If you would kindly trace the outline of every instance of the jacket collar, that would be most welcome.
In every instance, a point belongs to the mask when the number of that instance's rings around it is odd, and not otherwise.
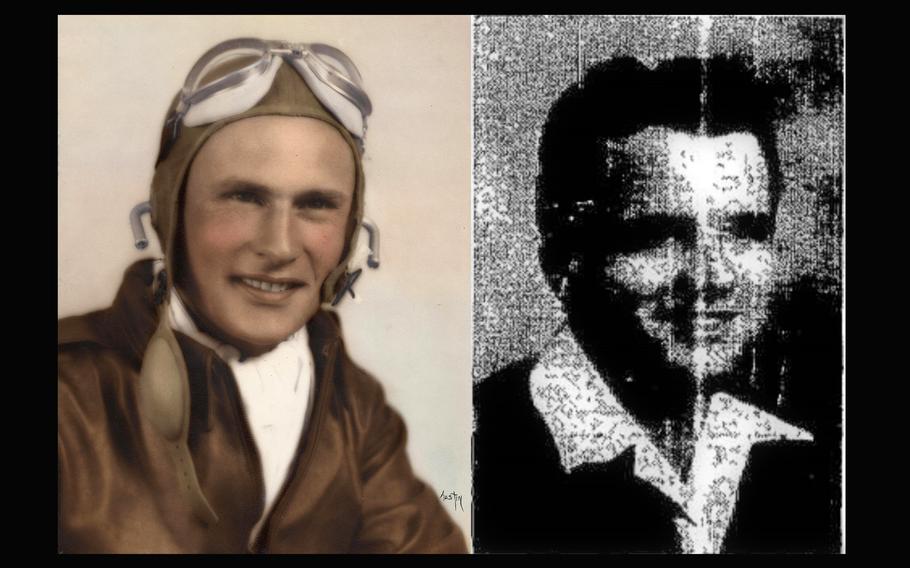
[[[735,504],[736,491],[751,448],[754,444],[779,440],[812,441],[812,434],[724,392],[714,394],[707,403],[707,412],[701,426],[689,481],[684,483],[645,429],[622,404],[586,355],[569,329],[565,327],[548,345],[529,376],[532,402],[544,420],[557,448],[563,469],[568,472],[586,463],[604,463],[612,461],[634,446],[634,475],[653,486],[679,505],[693,531],[712,532],[710,536],[693,536],[692,540],[708,546],[704,551],[718,549]],[[704,517],[709,509],[713,518]]]
[[[117,350],[125,355],[135,364],[140,364],[147,345],[156,328],[158,319],[152,302],[153,263],[151,259],[136,261],[126,271],[113,303],[109,308],[80,316],[75,316],[62,319],[58,322],[58,345],[82,342],[94,343]]]

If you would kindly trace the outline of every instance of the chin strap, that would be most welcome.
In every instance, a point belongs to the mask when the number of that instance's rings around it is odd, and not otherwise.
[[[376,223],[364,217],[361,222],[361,228],[368,233],[368,239],[366,243],[358,238],[356,248],[343,275],[343,281],[331,303],[333,307],[340,303],[347,293],[353,298],[356,298],[353,287],[363,272],[364,265],[372,269],[379,269],[379,230]]]
[[[157,433],[164,438],[167,452],[176,471],[179,485],[187,502],[197,517],[206,524],[214,524],[219,520],[200,487],[187,442],[190,410],[189,384],[185,361],[175,335],[169,325],[169,301],[164,301],[159,308],[159,324],[146,349],[141,367],[139,395],[141,412]]]

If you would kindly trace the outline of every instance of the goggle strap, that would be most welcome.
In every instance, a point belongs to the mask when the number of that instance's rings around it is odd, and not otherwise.
[[[156,165],[166,158],[177,139],[184,114],[181,109],[182,103],[167,119],[165,125],[165,134],[159,153]]]

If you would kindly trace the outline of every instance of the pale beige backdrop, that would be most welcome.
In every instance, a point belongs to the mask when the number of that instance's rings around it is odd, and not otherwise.
[[[58,317],[108,306],[126,268],[134,259],[161,255],[156,240],[143,252],[134,250],[127,215],[134,205],[147,199],[164,114],[194,61],[207,49],[223,39],[244,36],[335,44],[358,64],[375,109],[369,123],[364,164],[366,176],[366,212],[381,228],[381,269],[363,274],[356,288],[360,303],[346,301],[340,309],[346,341],[353,358],[382,381],[391,402],[403,415],[410,431],[409,450],[415,470],[439,492],[452,490],[464,496],[464,512],[445,503],[469,539],[470,531],[471,337],[471,190],[470,21],[469,17],[135,16],[67,16],[58,18],[58,248]]]

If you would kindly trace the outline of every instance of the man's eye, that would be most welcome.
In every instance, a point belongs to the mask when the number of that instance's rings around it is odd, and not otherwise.
[[[337,209],[339,206],[336,200],[326,196],[320,196],[309,196],[303,199],[298,202],[298,207],[302,209],[314,209],[318,210],[323,209]]]
[[[771,231],[771,219],[769,215],[765,213],[758,213],[748,212],[735,215],[728,219],[724,224],[724,230],[736,238],[747,239],[761,242],[765,241],[770,237]]]
[[[227,198],[234,201],[259,205],[263,205],[264,201],[261,196],[254,192],[246,191],[234,191],[227,194]]]

